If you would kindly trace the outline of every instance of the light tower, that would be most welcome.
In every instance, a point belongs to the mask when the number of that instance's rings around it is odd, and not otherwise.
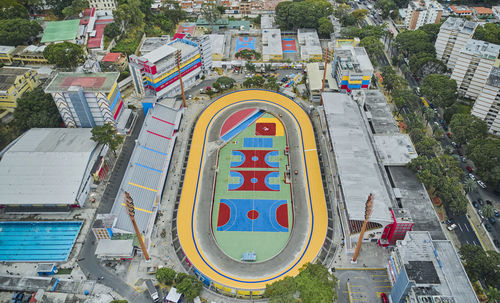
[[[362,243],[362,241],[367,225],[373,209],[373,202],[374,196],[371,192],[365,204],[365,217],[360,233],[356,247],[355,251],[353,256],[352,263],[356,263]]]
[[[149,262],[150,258],[145,245],[143,241],[142,236],[138,228],[137,224],[135,220],[135,209],[132,197],[130,195],[128,192],[125,192],[125,205],[127,208],[128,214],[132,222],[138,239],[145,258]]]

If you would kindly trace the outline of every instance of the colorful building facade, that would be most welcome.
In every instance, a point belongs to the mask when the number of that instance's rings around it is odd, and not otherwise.
[[[39,85],[38,75],[37,71],[29,68],[3,67],[0,70],[0,109],[13,109],[17,107],[17,99],[21,97],[24,92],[32,90]]]
[[[355,47],[348,45],[344,45],[335,49],[334,55],[334,59],[332,63],[332,75],[337,81],[338,86],[341,90],[345,90],[349,92],[355,89],[368,89],[373,75],[373,67],[369,58],[364,48],[362,47]]]

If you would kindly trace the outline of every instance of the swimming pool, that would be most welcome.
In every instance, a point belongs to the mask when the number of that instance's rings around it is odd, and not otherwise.
[[[12,221],[8,222],[0,222],[0,261],[15,262],[65,261],[67,260],[81,228],[83,222],[79,221],[45,221],[41,222],[23,221]]]

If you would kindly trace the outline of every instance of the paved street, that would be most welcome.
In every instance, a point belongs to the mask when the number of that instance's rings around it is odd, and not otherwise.
[[[383,293],[389,294],[391,287],[386,269],[384,267],[379,269],[367,269],[345,270],[337,270],[334,275],[339,279],[337,288],[338,294],[338,302],[341,303],[358,302],[375,303],[381,302],[380,298],[380,294]]]

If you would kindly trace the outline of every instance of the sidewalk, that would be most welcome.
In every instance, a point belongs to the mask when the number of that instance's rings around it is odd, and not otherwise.
[[[486,231],[484,227],[481,223],[481,221],[476,211],[470,202],[469,198],[467,197],[469,201],[467,205],[467,216],[471,225],[473,228],[479,240],[485,251],[498,251],[493,244],[490,234]]]

